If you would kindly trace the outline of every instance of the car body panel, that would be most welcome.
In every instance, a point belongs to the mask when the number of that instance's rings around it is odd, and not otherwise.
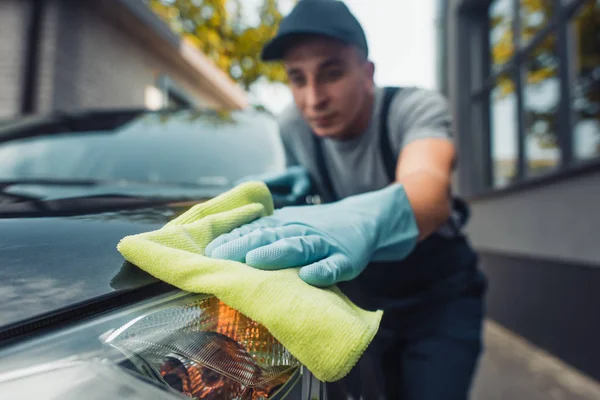
[[[142,272],[135,274],[136,278],[121,282],[114,279],[127,268],[131,268],[116,249],[117,242],[125,236],[158,229],[183,209],[170,207],[118,211],[69,217],[51,217],[0,219],[0,252],[1,256],[0,281],[0,325],[10,324],[60,308],[119,290],[130,289],[145,285],[155,280]]]

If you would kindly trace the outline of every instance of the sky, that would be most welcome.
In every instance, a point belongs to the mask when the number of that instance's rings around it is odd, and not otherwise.
[[[432,89],[436,88],[436,41],[435,0],[345,0],[345,2],[362,25],[366,35],[370,50],[370,57],[376,67],[375,80],[378,85],[418,86]],[[252,95],[259,99],[270,110],[277,113],[291,101],[291,96],[285,86],[262,83],[252,90]],[[290,0],[281,0],[284,13],[290,9]]]

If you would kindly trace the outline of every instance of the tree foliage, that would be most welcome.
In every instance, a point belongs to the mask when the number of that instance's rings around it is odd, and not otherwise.
[[[569,28],[575,39],[573,53],[576,58],[575,71],[578,83],[573,91],[580,105],[577,110],[581,119],[591,118],[600,120],[600,91],[596,89],[600,83],[591,82],[600,69],[600,50],[597,39],[600,34],[600,7],[592,0],[588,0],[579,11]],[[491,62],[498,69],[510,62],[513,58],[517,49],[513,27],[514,18],[519,18],[521,30],[519,41],[520,46],[527,45],[534,36],[548,25],[556,12],[553,0],[520,0],[517,12],[506,6],[513,1],[504,1],[503,7],[493,8],[490,15],[491,41]],[[557,32],[554,30],[530,51],[524,60],[524,84],[531,86],[540,85],[552,79],[556,79],[560,67],[565,69],[566,65],[560,65],[557,55]],[[546,128],[532,134],[538,137],[541,148],[557,147],[555,129],[556,110],[525,110],[533,120],[542,121]],[[496,99],[509,95],[515,91],[513,74],[500,74],[496,81],[497,88]]]
[[[263,63],[260,59],[260,53],[264,44],[274,36],[282,17],[278,7],[278,0],[262,0],[254,2],[257,7],[248,7],[249,2],[242,0],[148,0],[152,10],[166,21],[172,28],[190,41],[235,81],[239,83],[247,90],[258,79],[263,77],[273,82],[285,82],[286,76],[284,69],[279,63]],[[256,25],[248,23],[249,16],[258,22]]]

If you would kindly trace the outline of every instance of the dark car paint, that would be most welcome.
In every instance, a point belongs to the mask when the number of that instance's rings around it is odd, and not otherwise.
[[[0,219],[0,256],[3,264],[0,270],[0,327],[115,291],[140,287],[155,280],[142,273],[133,274],[137,279],[131,279],[132,273],[127,274],[129,279],[121,282],[114,278],[125,275],[126,269],[136,268],[124,263],[124,259],[116,249],[117,242],[125,236],[159,228],[184,209],[172,207],[159,207],[65,217],[49,217]]]
[[[55,209],[33,210],[1,214],[12,204],[0,206],[0,330],[8,325],[115,292],[136,289],[158,281],[138,268],[126,262],[116,248],[119,240],[126,236],[158,229],[194,205],[207,200],[200,198],[194,201],[181,201],[168,203],[164,200],[145,200],[141,198],[128,198],[120,199],[108,198],[106,203],[99,202],[106,211],[98,212],[99,204],[92,207],[88,213],[83,211],[89,199],[65,199],[72,207],[61,208],[62,200],[55,200],[54,204],[60,205]],[[275,207],[282,207],[283,203],[275,202]]]

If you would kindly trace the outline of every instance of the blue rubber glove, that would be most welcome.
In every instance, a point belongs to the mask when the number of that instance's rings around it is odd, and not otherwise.
[[[272,173],[245,177],[235,182],[236,186],[242,183],[250,181],[261,181],[265,183],[272,193],[274,200],[278,200],[288,204],[296,204],[305,198],[309,194],[311,187],[311,180],[308,172],[304,167],[298,166],[288,167],[283,173]]]
[[[394,184],[381,190],[350,197],[335,203],[321,205],[286,207],[275,211],[273,215],[245,225],[215,239],[205,248],[205,255],[218,259],[225,259],[243,262],[253,267],[267,270],[300,267],[299,275],[307,283],[315,286],[324,287],[343,281],[351,280],[359,275],[371,260],[400,260],[406,257],[416,245],[419,232],[413,212],[402,185]]]

